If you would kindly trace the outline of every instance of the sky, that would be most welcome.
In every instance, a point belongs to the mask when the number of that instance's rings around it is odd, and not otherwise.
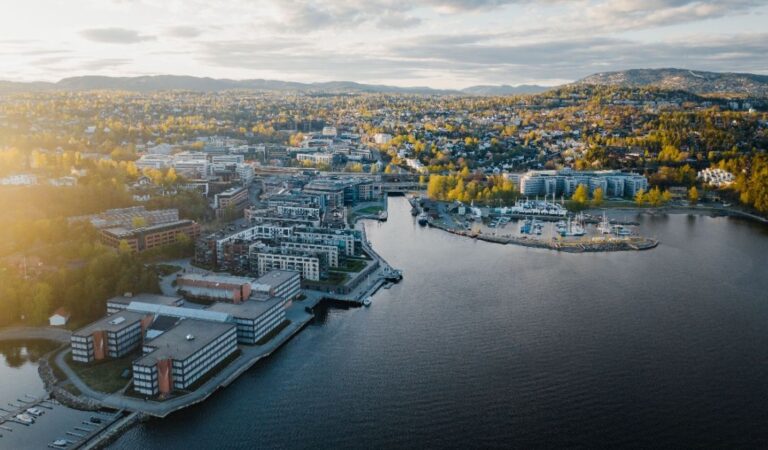
[[[687,69],[768,74],[768,0],[244,0],[6,0],[0,4],[0,79],[18,81],[56,81],[65,77],[85,75],[131,76],[168,74],[240,79],[260,78],[306,82],[340,81],[440,88],[460,88],[481,84],[561,84],[598,72],[636,68],[682,67]]]

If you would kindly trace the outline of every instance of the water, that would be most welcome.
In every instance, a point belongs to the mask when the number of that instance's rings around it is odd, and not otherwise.
[[[20,342],[0,342],[0,408],[8,410],[15,409],[7,403],[20,404],[19,400],[31,401],[26,395],[39,398],[45,394],[44,385],[38,374],[37,363],[44,354],[56,348],[58,344],[45,341],[34,341]],[[72,431],[92,414],[67,408],[63,406],[46,403],[49,408],[39,407],[45,413],[36,419],[34,424],[28,426],[12,422],[3,423],[0,429],[0,449],[45,449],[49,443],[62,438],[74,440],[75,438],[66,434],[67,431]]]
[[[204,403],[163,420],[150,421],[129,431],[111,446],[117,449],[255,448],[516,447],[763,447],[768,446],[768,281],[768,235],[766,228],[733,219],[683,215],[639,216],[641,232],[661,239],[661,247],[645,252],[573,254],[480,242],[417,226],[404,198],[391,198],[388,223],[367,223],[369,238],[384,257],[406,273],[403,282],[376,295],[371,308],[322,310],[318,319],[271,358]]]

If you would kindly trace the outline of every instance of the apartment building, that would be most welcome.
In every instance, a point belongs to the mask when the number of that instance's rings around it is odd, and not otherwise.
[[[139,347],[141,343],[143,330],[151,322],[152,317],[142,313],[127,311],[123,311],[116,314],[105,317],[73,333],[70,339],[72,355],[73,360],[82,363],[87,363],[108,358],[121,358]]]

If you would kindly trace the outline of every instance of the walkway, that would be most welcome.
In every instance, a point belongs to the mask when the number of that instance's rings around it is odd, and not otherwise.
[[[65,343],[69,343],[70,341],[71,332],[65,329],[49,327],[13,327],[1,330],[0,331],[0,341],[15,340],[47,340]]]
[[[165,417],[171,413],[203,401],[220,388],[228,385],[261,359],[270,355],[306,325],[315,316],[305,311],[302,302],[297,302],[286,311],[286,318],[292,322],[266,344],[258,346],[239,346],[241,354],[238,358],[222,369],[195,391],[163,401],[145,400],[140,398],[130,397],[119,393],[109,394],[95,391],[83,382],[66,363],[65,356],[69,351],[60,352],[55,359],[57,364],[66,374],[71,382],[81,391],[83,395],[101,403],[105,407],[141,412],[156,417]]]

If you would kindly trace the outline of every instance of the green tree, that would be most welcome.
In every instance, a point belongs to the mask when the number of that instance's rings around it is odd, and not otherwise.
[[[118,247],[118,253],[123,254],[128,254],[132,252],[132,249],[130,245],[127,240],[124,239],[119,242]]]
[[[145,217],[139,216],[137,216],[132,218],[132,227],[135,228],[140,228],[145,227],[147,226],[147,222]]]

